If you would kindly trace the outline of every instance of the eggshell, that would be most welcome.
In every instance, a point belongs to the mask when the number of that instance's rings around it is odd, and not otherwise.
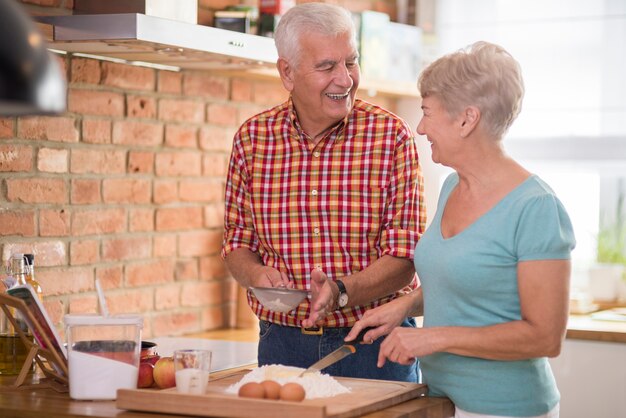
[[[265,380],[261,382],[261,384],[265,390],[265,398],[270,399],[279,399],[280,397],[281,385],[277,382],[273,380]]]
[[[264,386],[257,382],[250,382],[241,386],[238,392],[239,397],[244,397],[262,399],[265,397],[265,391]]]
[[[304,399],[306,394],[304,388],[300,384],[291,382],[283,385],[280,391],[280,400],[299,402]]]

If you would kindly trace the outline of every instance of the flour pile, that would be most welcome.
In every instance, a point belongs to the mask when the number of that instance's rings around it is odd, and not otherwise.
[[[298,383],[305,389],[306,395],[305,399],[310,399],[330,397],[345,393],[349,393],[350,389],[344,386],[331,376],[319,372],[307,373],[301,377],[297,377],[304,369],[300,368],[280,365],[266,365],[253,370],[247,374],[238,382],[230,386],[226,389],[226,393],[237,394],[240,387],[249,382],[261,382],[265,380],[273,380],[282,385],[291,382]]]

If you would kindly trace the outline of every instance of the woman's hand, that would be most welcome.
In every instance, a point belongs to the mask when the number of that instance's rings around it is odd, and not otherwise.
[[[390,302],[373,309],[366,311],[362,318],[356,322],[348,335],[346,336],[345,341],[350,341],[354,340],[361,330],[367,327],[374,327],[362,337],[364,342],[369,343],[384,335],[388,334],[401,323],[406,317],[410,316],[410,312],[413,310],[417,295],[411,294],[400,297],[395,299]]]
[[[336,298],[333,289],[334,285],[330,279],[321,270],[315,269],[311,273],[311,284],[310,288],[311,294],[311,308],[309,317],[302,321],[302,327],[307,328],[322,325],[327,315],[333,311],[335,303],[334,302]]]
[[[405,365],[411,365],[417,358],[429,355],[442,350],[440,345],[443,341],[438,328],[418,328],[396,327],[385,339],[381,345],[378,358],[377,367],[383,367],[387,359],[394,362]]]

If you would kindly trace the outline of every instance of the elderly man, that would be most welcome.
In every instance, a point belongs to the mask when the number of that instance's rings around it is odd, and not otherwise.
[[[289,313],[272,312],[248,292],[248,303],[260,320],[259,365],[274,364],[307,367],[342,344],[352,325],[369,309],[384,304],[417,286],[412,260],[413,250],[424,228],[425,218],[422,195],[422,178],[412,132],[401,119],[382,108],[355,98],[360,76],[354,26],[349,12],[337,6],[319,3],[306,3],[290,9],[280,20],[274,37],[279,57],[277,65],[283,85],[290,93],[289,100],[246,121],[235,135],[225,194],[225,229],[223,255],[234,278],[244,287],[274,287],[282,285],[310,290],[312,295]],[[359,347],[357,352],[323,371],[336,376],[417,381],[417,364],[401,365],[390,362],[380,369],[375,366],[380,340]],[[413,318],[407,318],[402,326],[414,326]]]

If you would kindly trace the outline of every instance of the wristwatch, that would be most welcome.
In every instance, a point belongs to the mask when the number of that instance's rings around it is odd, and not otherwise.
[[[338,285],[339,293],[337,299],[337,307],[342,308],[346,306],[348,302],[348,296],[346,288],[344,284],[341,280],[337,280],[334,282]]]

